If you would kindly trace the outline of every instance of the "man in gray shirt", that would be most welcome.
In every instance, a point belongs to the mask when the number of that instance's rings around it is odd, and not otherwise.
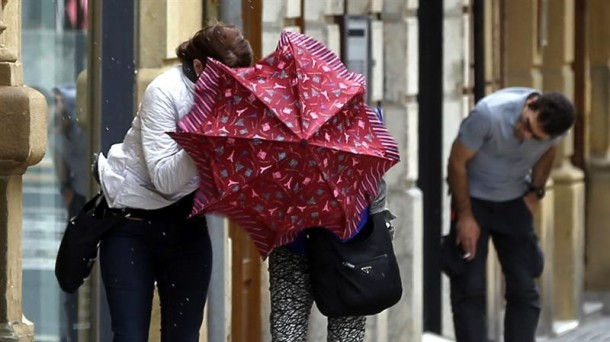
[[[451,282],[451,298],[457,342],[472,342],[487,341],[486,304],[486,261],[489,237],[493,240],[506,281],[505,342],[534,342],[540,311],[540,296],[534,280],[541,275],[543,265],[543,257],[534,228],[532,215],[545,193],[545,184],[549,176],[557,146],[575,120],[575,110],[570,101],[561,93],[551,92],[542,94],[531,88],[506,88],[482,98],[461,125],[458,136],[453,144],[448,163],[448,179],[452,197],[452,219],[450,239],[457,247],[465,261],[459,272],[447,272]]]

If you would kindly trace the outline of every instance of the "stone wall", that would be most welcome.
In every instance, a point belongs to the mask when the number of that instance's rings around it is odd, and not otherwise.
[[[0,251],[0,334],[0,341],[33,341],[34,333],[34,325],[23,316],[22,303],[22,176],[28,167],[37,163],[41,160],[45,152],[47,140],[47,105],[44,96],[33,89],[23,86],[23,69],[20,59],[21,25],[21,1],[16,0],[0,1],[0,126],[2,130],[0,137]]]

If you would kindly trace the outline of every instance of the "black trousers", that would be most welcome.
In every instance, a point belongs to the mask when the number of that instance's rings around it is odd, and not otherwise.
[[[199,341],[199,332],[203,317],[212,267],[212,252],[205,217],[186,220],[158,221],[136,220],[125,218],[123,222],[109,231],[102,241],[100,247],[100,264],[102,277],[110,310],[114,342],[147,342],[148,338],[155,283],[158,290],[161,310],[161,342],[192,342]]]
[[[472,212],[481,229],[481,234],[478,240],[476,258],[467,263],[462,272],[450,277],[453,317],[457,342],[479,342],[488,341],[486,306],[486,262],[488,251],[488,243],[490,236],[496,249],[505,279],[505,293],[506,307],[504,325],[504,342],[534,342],[540,311],[540,296],[535,280],[542,272],[544,260],[534,228],[532,215],[521,198],[503,202],[493,202],[471,198]],[[451,233],[455,237],[456,221],[452,221]]]

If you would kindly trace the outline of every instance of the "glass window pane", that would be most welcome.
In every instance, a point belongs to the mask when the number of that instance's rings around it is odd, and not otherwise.
[[[25,316],[35,324],[36,341],[88,341],[92,317],[89,297],[90,287],[87,282],[74,296],[62,292],[57,283],[54,273],[55,256],[68,219],[78,211],[85,201],[88,187],[89,133],[83,127],[91,127],[80,120],[77,111],[77,76],[84,70],[86,57],[87,0],[22,0],[22,56],[25,84],[38,90],[46,96],[49,107],[48,142],[47,152],[40,163],[29,168],[23,178],[23,308]]]

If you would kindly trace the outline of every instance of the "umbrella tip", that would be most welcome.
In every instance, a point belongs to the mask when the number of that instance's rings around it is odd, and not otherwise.
[[[308,145],[308,141],[305,139],[301,139],[300,143],[302,147],[307,147]]]

